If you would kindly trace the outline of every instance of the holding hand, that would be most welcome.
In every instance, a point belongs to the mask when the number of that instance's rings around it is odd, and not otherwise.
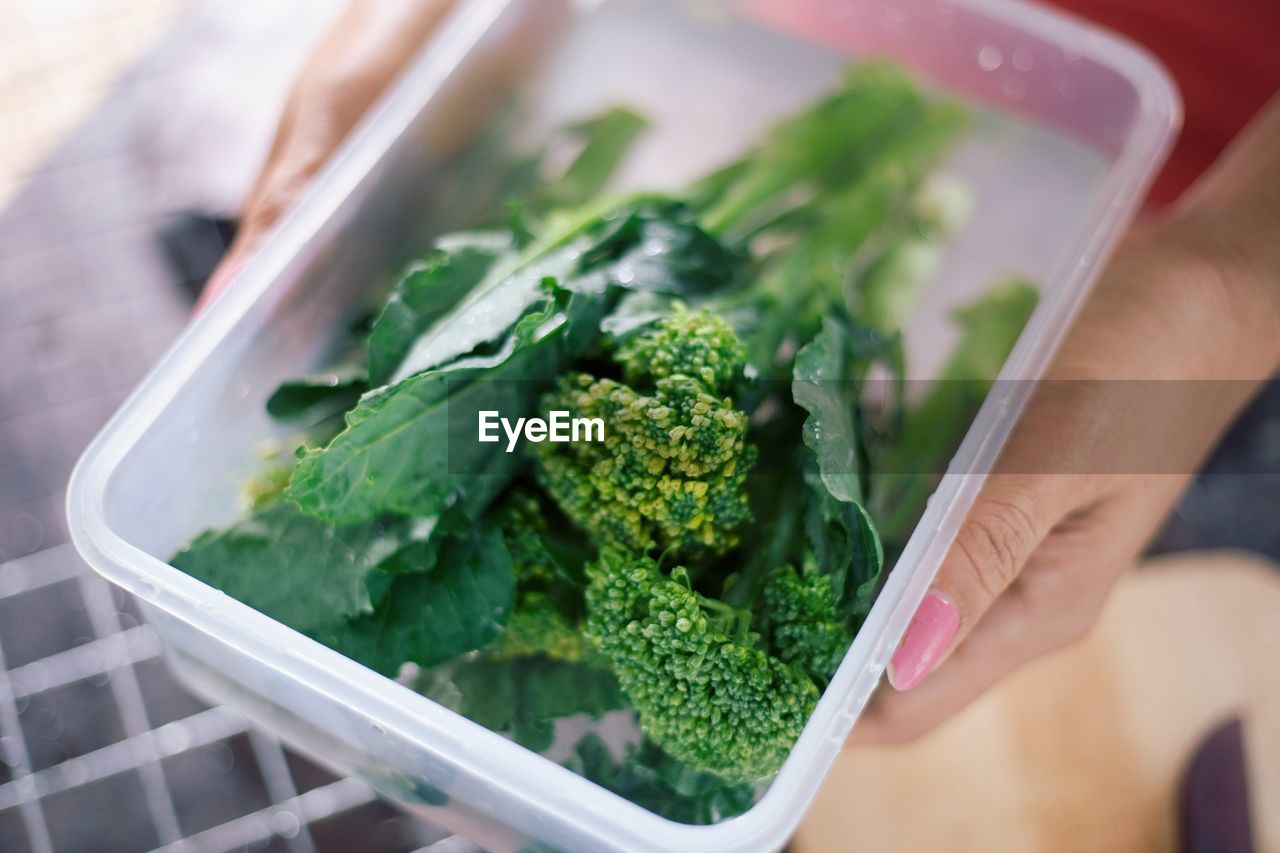
[[[971,511],[890,665],[889,680],[896,690],[879,692],[854,732],[856,741],[903,741],[919,736],[958,710],[1023,663],[1073,642],[1091,628],[1112,586],[1158,528],[1194,470],[1254,392],[1280,364],[1280,107],[1276,100],[1171,214],[1133,234],[1118,252],[1082,312]]]

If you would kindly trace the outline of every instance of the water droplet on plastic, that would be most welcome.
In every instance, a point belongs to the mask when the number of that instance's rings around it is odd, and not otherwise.
[[[1011,61],[1014,68],[1019,71],[1024,72],[1031,70],[1034,65],[1034,60],[1033,55],[1030,50],[1023,48],[1019,48],[1014,51],[1011,57]]]
[[[1004,57],[1000,49],[992,45],[987,45],[980,49],[977,57],[977,61],[980,68],[987,71],[993,71],[999,68],[1003,63]]]
[[[271,821],[272,830],[278,835],[284,838],[292,838],[297,836],[301,828],[301,823],[297,815],[290,811],[281,811],[272,816]]]
[[[79,660],[79,664],[81,673],[87,676],[93,674],[99,673],[106,667],[106,661],[104,655],[99,651],[95,649],[88,649]]]
[[[89,778],[89,769],[86,762],[80,759],[72,759],[65,764],[63,768],[63,774],[66,781],[72,786],[77,786],[85,784]]]
[[[145,599],[153,599],[159,596],[159,589],[156,583],[148,579],[140,579],[131,585],[132,592],[139,597]]]
[[[190,732],[186,726],[180,723],[171,723],[160,728],[156,733],[156,739],[161,749],[162,753],[170,755],[185,751],[190,744],[191,740]]]

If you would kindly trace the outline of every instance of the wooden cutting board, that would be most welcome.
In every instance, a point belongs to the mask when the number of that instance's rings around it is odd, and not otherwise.
[[[1095,630],[1079,645],[1025,667],[932,734],[909,746],[849,748],[839,760],[792,845],[797,853],[844,851],[964,852],[1176,851],[1176,799],[1178,777],[1201,737],[1233,711],[1243,715],[1256,843],[1259,851],[1280,851],[1280,567],[1251,556],[1219,551],[1155,559],[1120,582]]]

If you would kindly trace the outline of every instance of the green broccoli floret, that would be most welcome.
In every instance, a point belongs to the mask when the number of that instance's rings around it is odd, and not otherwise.
[[[699,379],[709,392],[718,393],[730,388],[742,377],[748,356],[747,349],[731,326],[722,318],[705,309],[693,311],[678,306],[672,314],[664,318],[649,331],[632,337],[620,345],[613,359],[623,367],[625,380],[633,385],[677,375],[684,375]]]
[[[588,635],[608,661],[647,735],[672,757],[694,769],[716,773],[732,783],[760,780],[777,771],[800,733],[818,698],[818,690],[805,674],[755,647],[756,636],[748,632],[750,614],[692,591],[687,570],[677,567],[665,578],[652,558],[607,549],[598,561],[588,566]]]
[[[800,669],[821,683],[829,682],[853,638],[846,619],[840,615],[838,597],[830,575],[822,573],[810,565],[800,574],[792,566],[782,566],[771,571],[762,591],[763,606],[761,610],[770,638],[770,649],[779,659]]]
[[[720,554],[737,544],[736,528],[751,519],[744,483],[757,451],[745,441],[748,418],[728,397],[716,396],[743,371],[745,350],[727,322],[706,311],[677,311],[620,347],[617,356],[629,384],[581,373],[568,375],[543,401],[544,410],[568,410],[576,417],[601,418],[605,425],[604,441],[538,444],[539,481],[567,515],[602,545],[621,545],[640,552],[654,546],[686,553],[697,551]]]
[[[498,512],[517,585],[515,604],[491,653],[500,659],[539,654],[565,661],[578,661],[590,647],[582,632],[583,608],[581,591],[559,575],[556,558],[548,544],[549,526],[538,500],[528,493],[518,492],[508,497]]]
[[[572,662],[580,660],[589,647],[579,627],[571,624],[556,601],[545,593],[529,591],[518,594],[517,602],[506,623],[493,651],[494,658],[503,659],[540,654],[558,660]]]

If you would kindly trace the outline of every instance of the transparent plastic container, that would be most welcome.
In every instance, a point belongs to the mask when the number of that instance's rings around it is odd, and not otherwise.
[[[140,598],[177,674],[206,697],[232,705],[338,771],[358,776],[432,821],[495,851],[519,849],[741,851],[776,849],[791,835],[876,684],[980,486],[987,471],[1024,405],[1029,382],[1001,383],[973,424],[949,474],[945,475],[859,634],[783,768],[751,811],[713,826],[691,827],[662,819],[375,673],[167,565],[166,558],[197,531],[233,519],[242,482],[260,465],[256,446],[277,431],[261,404],[279,380],[315,368],[368,289],[421,246],[420,229],[448,156],[492,116],[491,104],[518,80],[531,134],[615,102],[635,105],[656,124],[619,179],[623,185],[673,186],[747,145],[777,116],[799,109],[830,85],[847,63],[869,55],[891,58],[937,89],[975,105],[979,120],[944,169],[970,183],[979,198],[973,222],[956,240],[906,332],[913,375],[927,377],[950,342],[946,313],[1006,273],[1023,274],[1042,286],[1042,301],[1001,374],[1005,379],[1038,377],[1163,157],[1179,119],[1179,100],[1166,74],[1146,54],[1114,36],[1045,9],[999,0],[756,0],[686,3],[661,0],[610,0],[587,7],[548,0],[478,0],[462,5],[239,275],[237,283],[190,327],[94,441],[73,474],[68,503],[72,538],[90,565]]]

